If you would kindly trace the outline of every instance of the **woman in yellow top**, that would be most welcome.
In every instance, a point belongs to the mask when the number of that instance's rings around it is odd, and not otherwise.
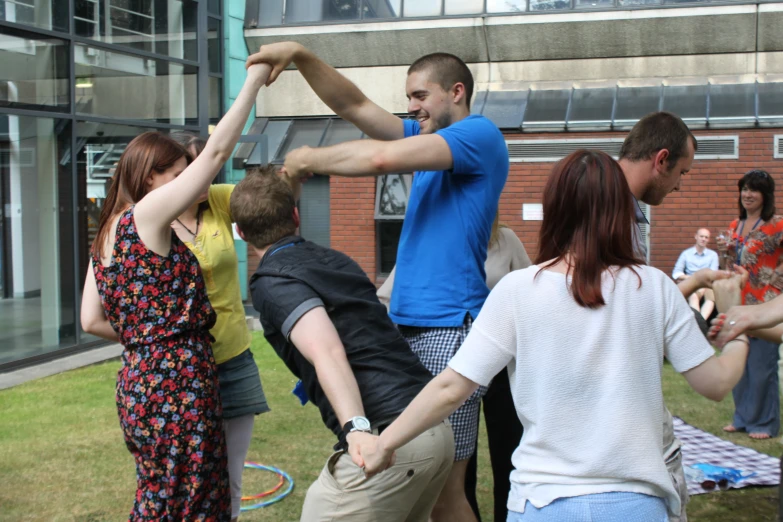
[[[202,271],[209,300],[217,315],[215,326],[210,330],[216,341],[211,345],[218,368],[218,377],[226,437],[231,495],[232,521],[236,520],[240,513],[242,473],[251,438],[255,415],[269,411],[262,387],[258,369],[250,349],[250,337],[239,286],[238,259],[235,251],[229,201],[235,185],[220,184],[210,186],[198,201],[171,224],[177,235],[196,256]],[[206,143],[201,137],[179,132],[171,136],[186,148],[194,158],[200,154]]]

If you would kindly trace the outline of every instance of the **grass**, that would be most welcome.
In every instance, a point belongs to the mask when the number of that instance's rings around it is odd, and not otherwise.
[[[118,364],[116,360],[29,383],[0,392],[0,507],[0,521],[97,522],[126,520],[136,486],[134,466],[120,434],[114,401],[114,384]],[[317,476],[334,442],[334,436],[322,425],[319,413],[312,405],[301,407],[291,392],[296,380],[260,336],[255,335],[253,349],[272,412],[257,417],[248,459],[276,466],[287,471],[296,480],[296,488],[290,497],[270,507],[245,513],[241,517],[245,522],[262,521],[284,522],[297,520],[307,487]],[[731,420],[733,405],[730,398],[719,405],[703,399],[690,390],[685,381],[666,364],[664,383],[667,404],[674,414],[705,430],[732,441],[778,457],[783,450],[778,440],[754,441],[743,434],[724,434],[720,428]],[[746,488],[694,497],[687,508],[691,522],[713,521],[757,522],[776,519],[778,488]],[[482,426],[479,455],[479,500],[486,522],[492,521],[491,484],[485,434]],[[246,493],[259,492],[275,485],[275,477],[260,471],[247,470],[244,479]]]

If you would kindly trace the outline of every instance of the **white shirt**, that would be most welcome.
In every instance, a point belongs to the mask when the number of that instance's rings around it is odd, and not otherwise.
[[[507,508],[522,513],[527,500],[540,509],[558,498],[616,491],[636,492],[665,498],[671,513],[680,513],[680,501],[662,457],[663,402],[661,377],[664,354],[678,372],[688,371],[715,354],[699,329],[685,300],[673,282],[662,272],[649,266],[634,267],[644,284],[630,268],[616,272],[614,278],[605,272],[602,291],[606,305],[593,310],[578,305],[567,287],[565,275],[543,270],[534,265],[504,277],[490,294],[467,339],[448,366],[476,383],[485,385],[507,365],[516,411],[524,427],[524,435],[512,458],[511,490]]]

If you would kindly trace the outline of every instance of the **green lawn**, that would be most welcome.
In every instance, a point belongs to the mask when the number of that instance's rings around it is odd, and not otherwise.
[[[32,382],[0,393],[0,521],[72,521],[89,522],[120,521],[126,519],[135,489],[134,465],[120,435],[114,402],[114,384],[118,364],[116,360]],[[311,405],[302,408],[291,392],[296,380],[257,333],[253,349],[272,411],[257,418],[249,459],[283,468],[296,479],[296,489],[290,497],[268,508],[242,514],[243,521],[296,521],[307,487],[315,479],[330,451],[334,436],[323,427],[317,410]],[[776,456],[783,451],[779,441],[754,441],[741,434],[727,435],[719,429],[731,419],[732,405],[730,398],[719,405],[703,399],[690,390],[684,380],[667,365],[665,369],[665,396],[670,410],[692,424],[733,441]],[[742,490],[701,495],[692,499],[688,511],[690,521],[752,521],[773,520],[776,514],[777,488],[747,488]],[[485,436],[482,427],[479,466],[479,497],[485,521],[491,521],[491,487]],[[265,490],[276,483],[275,478],[259,471],[249,470],[245,474],[245,492],[250,493]]]

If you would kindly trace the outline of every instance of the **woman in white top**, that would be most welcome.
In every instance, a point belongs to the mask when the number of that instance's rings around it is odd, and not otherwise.
[[[667,521],[669,512],[680,513],[679,499],[662,457],[663,402],[661,376],[664,355],[698,393],[720,401],[740,379],[747,355],[747,337],[729,343],[718,358],[698,328],[679,289],[662,271],[646,266],[633,253],[634,204],[620,166],[605,153],[578,150],[557,164],[546,185],[543,197],[544,220],[541,227],[536,265],[510,273],[492,290],[467,339],[444,372],[434,379],[376,441],[376,447],[362,449],[366,473],[373,474],[389,466],[394,450],[448,416],[480,385],[486,385],[504,366],[508,368],[516,411],[524,427],[524,435],[513,456],[512,486],[508,501],[509,521]]]

